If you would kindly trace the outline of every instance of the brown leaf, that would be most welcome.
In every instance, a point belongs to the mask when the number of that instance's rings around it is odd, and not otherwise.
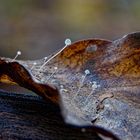
[[[62,118],[62,116],[58,105],[59,103],[59,94],[57,90],[50,86],[45,84],[42,84],[35,82],[30,74],[22,65],[17,62],[13,62],[9,59],[5,60],[4,59],[0,59],[0,82],[4,83],[13,84],[17,84],[35,92],[39,95],[43,97],[47,102],[48,100],[48,105],[53,109],[52,112],[53,114],[54,112],[56,116],[59,121],[61,127],[59,127],[60,130],[55,129],[57,130],[51,129],[56,126],[55,125],[53,121],[57,121],[49,115],[47,117],[51,117],[52,120],[48,119],[47,121],[52,121],[52,126],[47,126],[49,130],[45,130],[43,127],[42,130],[46,132],[47,136],[46,137],[43,133],[41,137],[44,139],[49,138],[50,138],[57,139],[55,138],[61,137],[61,139],[66,139],[66,137],[67,133],[71,133],[72,137],[76,140],[77,140],[81,137],[80,139],[86,140],[93,139],[102,139],[96,134],[98,133],[106,137],[112,138],[114,140],[118,140],[118,138],[114,135],[108,131],[100,127],[88,125],[79,127],[77,126],[66,124]],[[29,117],[27,113],[23,111],[22,105],[19,110],[19,108],[17,108],[19,105],[18,101],[17,102],[16,100],[17,105],[16,106],[15,105],[15,100],[14,100],[10,97],[15,97],[16,99],[17,100],[24,100],[23,101],[23,103],[19,102],[23,105],[26,98],[26,103],[24,106],[27,110],[31,112],[31,110],[36,109],[33,111],[37,113],[38,109],[37,107],[41,106],[42,110],[43,111],[44,105],[38,104],[40,105],[34,108],[33,106],[37,106],[33,102],[31,106],[33,107],[30,111],[28,105],[26,106],[27,102],[28,102],[29,105],[31,101],[27,101],[27,97],[17,97],[20,95],[17,95],[9,93],[9,95],[3,94],[1,90],[0,92],[0,101],[2,106],[7,106],[8,103],[9,105],[9,100],[12,107],[13,106],[14,106],[17,114],[23,112],[24,112],[23,118],[28,116],[28,119],[31,121],[38,121],[38,116],[32,120],[33,116]],[[14,126],[22,130],[22,137],[26,138],[28,132],[24,131],[30,129],[30,125],[36,125],[34,123],[34,122],[27,126],[26,125],[26,120],[24,120],[25,124],[21,126],[16,122],[20,121],[17,119],[21,117],[22,116],[16,115],[15,116],[15,112],[8,112],[6,111],[10,109],[5,108],[3,109],[2,107],[2,110],[1,119],[7,122],[11,120],[13,123],[14,121]],[[8,137],[12,138],[13,136],[13,132],[14,128],[10,129],[11,128],[9,122],[7,126],[6,124],[5,127],[9,128],[8,131],[9,136]],[[29,131],[31,132],[29,133],[36,133],[36,137],[32,136],[31,137],[31,138],[35,138],[40,137],[40,133],[36,132],[36,129],[33,129]],[[2,128],[3,133],[4,134],[0,135],[1,139],[7,139],[7,136],[4,128]],[[46,118],[45,119],[44,117],[45,121],[39,121],[38,125],[42,125],[40,127],[44,126],[45,124],[47,125],[51,125],[48,123],[46,123]],[[15,139],[17,137],[21,137],[20,133],[18,132],[14,134]],[[59,131],[61,130],[64,135],[60,136],[56,132]],[[54,134],[52,135],[49,134],[48,131],[53,131]],[[11,114],[13,117],[12,121],[10,118]],[[49,100],[53,102],[49,104]],[[47,109],[43,112],[47,113]],[[55,108],[55,111],[53,112],[54,108]],[[2,113],[6,113],[6,115],[5,115]],[[55,106],[53,105],[55,102]],[[38,130],[40,129],[39,127]]]
[[[93,122],[97,125],[99,125],[109,129],[119,136],[123,139],[136,137],[138,140],[140,136],[139,134],[140,130],[136,128],[140,126],[139,118],[140,120],[140,112],[139,108],[140,104],[140,62],[139,64],[140,56],[140,33],[132,33],[122,38],[112,42],[110,41],[98,39],[93,39],[81,41],[72,44],[68,46],[58,55],[54,58],[49,61],[41,71],[42,73],[38,74],[37,78],[45,83],[49,83],[55,85],[59,89],[62,96],[63,105],[64,109],[64,115],[67,122],[72,123],[72,120],[77,116],[81,119],[89,122]],[[37,66],[33,73],[35,76],[36,71],[40,71]],[[84,71],[89,70],[90,73],[86,75]],[[84,82],[80,83],[82,81],[82,77],[86,76]],[[81,124],[86,122],[79,121],[75,123]],[[55,67],[59,68],[55,71],[54,69]]]
[[[63,111],[64,117],[67,122],[72,123],[79,125],[92,124],[94,121],[94,124],[101,126],[110,130],[116,134],[123,139],[131,139],[135,138],[137,140],[140,138],[140,130],[138,129],[140,125],[140,108],[139,110],[140,102],[140,62],[139,64],[140,56],[140,33],[133,33],[113,42],[99,39],[92,39],[80,41],[72,44],[68,46],[60,53],[55,57],[51,59],[52,55],[48,57],[47,64],[43,68],[41,67],[44,63],[44,59],[36,61],[34,61],[38,64],[34,66],[32,61],[17,61],[22,65],[31,72],[35,79],[45,84],[48,83],[52,85],[56,86],[60,93],[63,106]],[[30,89],[36,91],[37,89],[27,87]],[[19,85],[26,87],[25,86],[25,83]],[[48,95],[44,97],[51,99]],[[53,94],[54,99],[57,94]],[[34,67],[32,70],[32,65]]]
[[[4,61],[6,60],[0,59],[0,82],[12,84],[17,84],[21,86],[26,88],[35,92],[39,95],[46,99],[49,99],[54,102],[57,103],[59,102],[59,95],[57,89],[48,85],[41,84],[34,81],[29,73],[23,66],[16,62]]]

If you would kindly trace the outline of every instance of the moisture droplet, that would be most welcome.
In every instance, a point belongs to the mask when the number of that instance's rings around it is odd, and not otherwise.
[[[48,58],[49,57],[44,57],[44,63]]]
[[[71,44],[71,40],[70,39],[66,39],[65,42],[65,44],[66,46]]]
[[[91,73],[90,72],[87,68],[85,71],[86,76],[87,75]]]
[[[65,87],[62,85],[60,85],[60,88],[63,89]]]
[[[54,70],[57,70],[58,68],[59,67],[54,67]]]
[[[91,53],[97,51],[97,45],[91,45],[87,47],[86,50],[87,52]]]
[[[17,51],[17,55],[21,55],[21,51]]]
[[[18,56],[21,55],[21,51],[17,51],[17,53],[13,60],[12,61],[12,62],[15,61]]]

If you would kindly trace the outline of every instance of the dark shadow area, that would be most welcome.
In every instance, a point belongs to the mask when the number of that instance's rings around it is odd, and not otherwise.
[[[0,133],[0,139],[28,139],[49,140],[88,140],[92,140],[96,139],[97,140],[102,140],[96,134],[96,133],[92,131],[88,131],[83,133],[80,128],[74,126],[68,125],[65,124],[61,115],[60,116],[60,111],[59,107],[55,105],[48,101],[49,102],[44,102],[41,98],[33,96],[16,94],[12,93],[8,93],[1,91],[0,92]]]

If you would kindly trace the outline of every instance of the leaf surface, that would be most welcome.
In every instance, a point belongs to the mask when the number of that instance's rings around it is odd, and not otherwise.
[[[140,120],[140,60],[140,33],[136,32],[128,35],[115,41],[111,41],[99,39],[91,39],[87,40],[79,41],[68,46],[64,49],[55,57],[49,56],[48,59],[43,59],[35,61],[19,61],[12,63],[12,72],[16,65],[20,65],[19,74],[22,78],[23,76],[21,73],[24,69],[30,71],[24,76],[30,79],[29,72],[34,79],[29,82],[25,78],[21,83],[10,76],[12,83],[15,82],[24,87],[25,87],[54,102],[60,104],[59,101],[60,99],[63,114],[65,121],[72,124],[79,125],[96,125],[101,126],[111,131],[116,134],[122,139],[131,139],[135,138],[136,140],[140,139]],[[3,67],[2,63],[7,63],[6,60],[11,66],[10,59],[3,59],[1,63],[0,67]],[[4,81],[4,69],[1,73],[1,81]],[[46,60],[49,60],[45,66],[43,68],[42,66]],[[38,80],[41,84],[36,83],[36,81],[34,85],[34,80]],[[38,63],[34,67],[34,62]],[[46,91],[44,85],[47,86]],[[33,83],[29,88],[30,83]],[[57,87],[57,90],[54,88],[53,87]],[[15,76],[17,73],[15,71]],[[48,85],[53,85],[51,87]],[[47,92],[47,87],[49,89]]]

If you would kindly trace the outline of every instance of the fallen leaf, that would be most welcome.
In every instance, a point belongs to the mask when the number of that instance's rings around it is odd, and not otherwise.
[[[41,84],[34,81],[31,76],[29,72],[23,66],[16,62],[6,61],[2,59],[0,59],[0,82],[5,83],[13,84],[17,84],[21,86],[26,88],[35,92],[39,95],[46,99],[49,99],[54,102],[57,103],[59,102],[59,95],[57,89],[48,85]]]
[[[115,134],[122,139],[126,139],[130,140],[135,138],[135,140],[140,139],[140,108],[139,110],[140,102],[140,58],[140,33],[138,32],[127,35],[113,42],[107,40],[95,39],[91,39],[87,40],[79,41],[70,45],[65,48],[55,57],[49,56],[47,60],[42,59],[37,61],[16,61],[19,63],[13,62],[20,65],[29,71],[33,75],[33,79],[36,79],[44,85],[49,84],[57,88],[61,96],[61,104],[64,118],[66,122],[77,125],[92,125],[92,124],[96,125],[101,126],[111,131]],[[54,101],[59,101],[59,96],[57,91],[56,94],[52,95],[56,100],[47,95],[45,97]],[[4,59],[4,62],[8,61],[8,65],[11,59]],[[28,88],[25,83],[19,85]],[[38,94],[42,95],[44,98],[44,93],[39,92]],[[36,92],[35,88],[30,89]],[[47,62],[44,67],[45,60]],[[5,78],[1,77],[1,81]],[[37,64],[34,66],[34,62]]]
[[[54,88],[46,84],[41,84],[33,80],[32,77],[27,69],[25,69],[22,65],[17,62],[13,62],[9,60],[0,59],[0,82],[13,85],[14,84],[18,84],[18,85],[33,91],[44,98],[47,101],[45,105],[42,101],[43,100],[39,101],[37,97],[31,96],[24,94],[19,95],[17,94],[8,92],[8,94],[2,91],[0,91],[0,99],[1,105],[0,112],[0,122],[1,120],[3,126],[0,131],[3,132],[0,136],[1,139],[10,139],[21,138],[28,139],[26,138],[37,139],[45,139],[47,138],[55,140],[61,139],[68,139],[67,135],[70,133],[70,135],[69,139],[82,140],[97,139],[101,140],[101,138],[96,134],[100,134],[103,138],[106,137],[111,138],[114,140],[119,140],[117,137],[110,132],[100,127],[89,125],[84,125],[80,127],[75,125],[72,125],[65,123],[63,118],[59,107],[60,101],[59,93],[58,93],[57,89]],[[44,116],[46,117],[36,114],[40,112],[46,114],[48,114]],[[35,116],[28,116],[30,112],[34,112]],[[60,132],[64,135],[59,135],[58,131],[62,131]],[[21,123],[21,118],[23,122],[21,126],[19,123]],[[54,132],[51,134],[48,132],[50,131]],[[55,121],[56,121],[60,122],[56,124]],[[60,125],[59,129],[56,126]],[[40,130],[44,131],[38,133],[38,131],[42,131]],[[31,122],[27,124],[27,121]],[[51,124],[47,123],[51,121]],[[35,129],[34,127],[31,126],[36,126]],[[50,114],[50,110],[51,108],[51,112]],[[7,110],[11,110],[10,112]],[[36,121],[37,122],[37,126],[36,125]],[[16,130],[16,134],[14,131]],[[55,116],[55,118],[52,117]],[[5,123],[8,122],[10,123]],[[13,125],[12,127],[10,126]],[[46,125],[47,127],[44,126]],[[32,134],[27,134],[30,133]]]

